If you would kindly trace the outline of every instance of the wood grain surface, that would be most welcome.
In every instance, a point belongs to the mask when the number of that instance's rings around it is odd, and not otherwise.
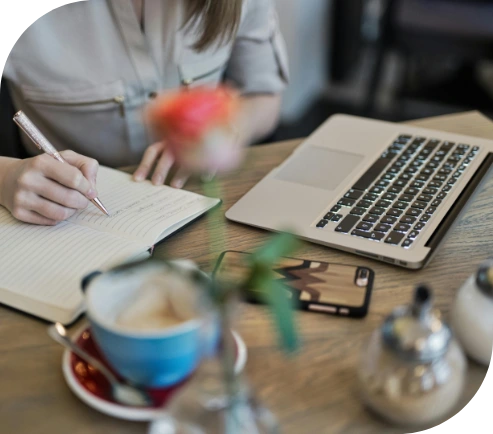
[[[490,177],[477,193],[429,266],[421,271],[409,271],[369,259],[306,243],[295,256],[305,259],[371,267],[376,274],[373,296],[368,316],[364,319],[352,319],[307,312],[297,313],[297,322],[304,345],[296,356],[287,359],[278,349],[275,332],[270,316],[264,307],[244,304],[236,325],[248,345],[247,377],[264,403],[274,411],[281,423],[283,432],[291,434],[340,433],[354,434],[415,432],[424,428],[398,427],[387,424],[366,410],[359,399],[356,376],[362,343],[396,305],[409,302],[414,286],[424,281],[434,289],[437,306],[447,315],[458,287],[491,252],[493,227],[493,181]],[[50,340],[46,333],[46,323],[5,307],[0,307],[0,433],[34,433],[107,434],[146,433],[147,424],[121,421],[101,414],[82,403],[70,392],[63,379],[61,369],[62,348]],[[209,235],[207,218],[203,218],[166,241],[156,249],[156,257],[190,258],[208,272],[222,250],[252,251],[268,238],[268,232],[225,221],[222,216],[243,194],[290,154],[300,141],[294,141],[255,147],[249,150],[247,164],[243,169],[221,180],[224,201],[215,226],[226,232],[225,245]],[[466,113],[411,122],[416,125],[493,139],[493,123],[477,112]],[[467,387],[458,410],[472,398],[484,379],[486,369],[470,362]],[[202,193],[199,183],[191,183],[189,189]]]

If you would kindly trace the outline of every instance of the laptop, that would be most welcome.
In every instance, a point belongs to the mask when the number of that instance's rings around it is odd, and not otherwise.
[[[429,262],[476,188],[485,177],[493,161],[493,141],[461,135],[344,115],[334,115],[305,140],[295,150],[282,164],[273,170],[233,206],[225,215],[229,220],[273,231],[290,231],[309,241],[411,269],[420,269]]]

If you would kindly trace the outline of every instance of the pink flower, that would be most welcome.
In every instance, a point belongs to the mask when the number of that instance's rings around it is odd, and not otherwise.
[[[204,87],[186,89],[162,95],[151,106],[148,113],[149,119],[153,127],[165,142],[174,156],[177,163],[194,173],[205,173],[226,171],[235,168],[241,160],[242,154],[242,146],[238,131],[233,127],[238,120],[239,103],[237,93],[225,87],[214,88]]]

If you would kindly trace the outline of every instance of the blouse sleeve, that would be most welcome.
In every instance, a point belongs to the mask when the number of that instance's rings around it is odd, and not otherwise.
[[[288,62],[285,44],[279,29],[277,14],[272,0],[246,0],[240,26],[233,47],[230,59],[225,74],[225,79],[232,82],[244,94],[273,94],[281,92],[286,87],[289,77]]]

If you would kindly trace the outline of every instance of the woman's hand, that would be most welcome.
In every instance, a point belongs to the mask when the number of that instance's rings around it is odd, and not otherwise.
[[[6,207],[14,217],[24,222],[42,225],[54,225],[69,218],[77,211],[88,207],[89,200],[98,196],[95,188],[97,172],[99,166],[97,161],[83,156],[72,151],[59,152],[68,164],[64,164],[45,154],[22,160],[10,160],[2,162],[2,173],[0,177],[0,204]]]
[[[149,146],[143,156],[142,160],[134,174],[134,181],[142,181],[146,179],[155,165],[151,180],[154,185],[162,185],[165,181],[171,169],[175,162],[173,155],[167,147],[165,142],[161,141]],[[170,183],[171,186],[177,188],[182,188],[190,176],[189,172],[182,168],[178,168]]]

